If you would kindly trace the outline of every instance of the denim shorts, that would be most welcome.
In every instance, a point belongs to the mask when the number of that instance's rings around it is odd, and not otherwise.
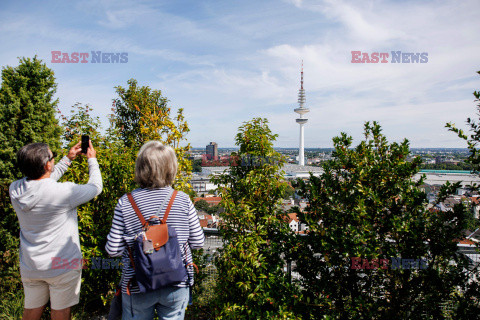
[[[132,293],[130,296],[126,294],[122,294],[122,320],[152,320],[154,317],[154,312],[156,309],[160,320],[184,320],[185,312],[189,298],[189,287],[172,287],[174,286],[160,289],[155,291],[143,293]]]

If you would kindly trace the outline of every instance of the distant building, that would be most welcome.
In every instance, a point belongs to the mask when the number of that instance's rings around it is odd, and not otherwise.
[[[206,146],[206,151],[207,159],[210,160],[218,160],[218,147],[216,143],[214,142],[210,142],[210,144]]]
[[[286,219],[288,222],[290,228],[293,232],[298,233],[304,233],[307,229],[308,231],[308,226],[304,223],[300,222],[300,221],[297,216],[296,213],[289,213],[287,218]]]
[[[227,173],[231,170],[230,169],[229,167],[212,166],[208,167],[203,167],[202,165],[202,170],[201,175],[207,177],[208,177],[211,175],[216,176],[222,174]]]
[[[426,164],[435,164],[436,162],[436,160],[431,158],[422,158],[423,163]]]
[[[210,206],[221,204],[220,203],[222,199],[221,197],[212,196],[208,195],[204,196],[206,197],[195,197],[194,199],[194,203],[196,203],[198,201],[202,200],[206,201]]]
[[[314,176],[318,177],[323,173],[323,169],[321,167],[317,167],[305,165],[289,164],[285,164],[282,168],[285,172],[284,177],[287,179],[298,179],[296,178],[308,179],[310,176],[311,172]]]
[[[199,195],[206,194],[210,191],[214,191],[217,187],[216,185],[210,182],[210,178],[206,175],[193,174],[191,178],[190,183],[191,184],[194,191]],[[202,166],[202,170],[203,172],[203,168]]]
[[[296,215],[296,213],[290,213],[289,215],[288,213],[289,226],[292,231],[297,232],[299,231],[299,225],[300,223]]]
[[[202,228],[216,228],[217,226],[217,221],[216,217],[208,214],[207,213],[199,212],[198,215],[199,221]]]
[[[480,176],[474,174],[459,172],[458,173],[454,171],[452,172],[441,170],[436,171],[434,170],[432,171],[420,172],[414,175],[413,180],[418,181],[424,174],[426,178],[423,184],[432,186],[437,185],[443,185],[448,181],[451,183],[461,182],[461,186],[463,187],[474,184],[474,183],[479,184],[480,182]]]

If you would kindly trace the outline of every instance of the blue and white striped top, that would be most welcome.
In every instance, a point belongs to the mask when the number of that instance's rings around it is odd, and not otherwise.
[[[134,242],[135,236],[142,231],[142,225],[130,203],[126,194],[119,199],[115,210],[111,229],[107,237],[107,242],[105,248],[108,254],[113,257],[122,256],[123,270],[122,292],[127,294],[127,286],[130,279],[134,278],[134,271],[131,265],[128,252],[126,245],[132,247]],[[188,195],[183,192],[179,191],[171,208],[167,221],[168,225],[174,227],[177,234],[182,253],[182,258],[188,263],[192,263],[192,256],[191,249],[200,249],[204,243],[204,234],[199,222],[197,212]],[[145,220],[156,214],[163,201],[170,201],[166,198],[172,189],[169,185],[168,187],[153,189],[146,189],[140,188],[132,191],[132,195]],[[177,286],[182,287],[186,287],[193,284],[193,277],[194,271],[192,266],[189,266],[187,270],[190,280],[179,283]],[[139,289],[133,280],[130,289],[130,293],[138,293]],[[159,218],[162,218],[167,206],[166,204],[162,213],[159,213]]]

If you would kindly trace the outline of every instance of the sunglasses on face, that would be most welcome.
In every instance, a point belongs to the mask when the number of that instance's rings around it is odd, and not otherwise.
[[[51,161],[52,160],[57,156],[56,152],[52,152],[52,156],[50,157],[48,161]]]

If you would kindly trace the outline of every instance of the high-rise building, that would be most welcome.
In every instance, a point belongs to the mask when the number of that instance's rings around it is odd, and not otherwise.
[[[302,60],[301,79],[301,87],[299,91],[298,98],[299,108],[294,109],[294,112],[298,113],[301,116],[295,120],[300,126],[300,135],[299,148],[298,165],[305,165],[304,158],[304,126],[308,121],[308,119],[304,118],[303,119],[303,115],[309,112],[310,110],[304,106],[306,100],[305,95],[305,91],[303,87],[303,62]]]
[[[218,150],[217,143],[214,142],[210,142],[210,144],[206,146],[206,151],[207,159],[210,160],[218,160]]]

